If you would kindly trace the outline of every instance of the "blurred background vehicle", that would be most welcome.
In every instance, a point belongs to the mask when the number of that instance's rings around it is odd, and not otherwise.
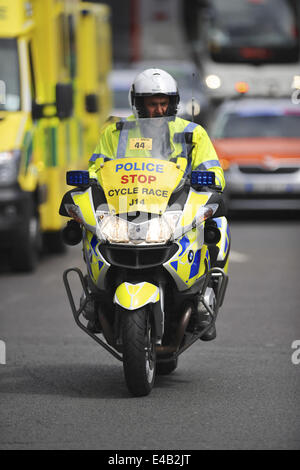
[[[292,104],[291,100],[243,98],[239,100],[231,100],[221,105],[216,112],[215,117],[210,133],[224,171],[227,185],[225,193],[229,199],[229,206],[230,210],[291,209],[300,209],[300,104]]]
[[[185,26],[187,37],[191,45],[194,59],[202,70],[205,82],[212,99],[218,102],[224,99],[233,97],[237,94],[236,84],[240,82],[246,82],[248,87],[248,94],[257,95],[288,96],[295,80],[300,75],[299,58],[300,43],[299,39],[300,3],[296,0],[191,0],[187,6]]]
[[[123,118],[128,116],[132,114],[132,110],[129,104],[129,90],[133,82],[136,75],[137,75],[137,71],[124,65],[124,69],[122,66],[115,67],[111,72],[109,76],[109,84],[111,88],[112,92],[112,106],[111,115]]]
[[[247,94],[253,96],[289,97],[292,90],[300,90],[300,2],[295,0],[220,0],[144,0],[102,0],[112,8],[113,48],[114,65],[122,63],[124,69],[130,68],[146,61],[150,66],[161,64],[166,65],[170,62],[177,62],[183,71],[186,67],[186,63],[190,63],[197,69],[196,78],[199,86],[201,94],[209,104],[210,109],[220,104],[223,100],[237,97],[243,87],[247,89]],[[208,122],[204,111],[205,102],[199,117],[202,124]]]
[[[0,0],[0,248],[9,253],[12,269],[28,271],[36,267],[41,246],[48,252],[62,252],[65,248],[61,235],[61,229],[64,224],[58,212],[61,198],[66,189],[65,174],[67,169],[87,166],[88,159],[94,149],[100,127],[105,121],[111,107],[110,92],[107,82],[107,75],[111,68],[111,31],[109,18],[110,10],[108,6],[83,3],[78,0]]]

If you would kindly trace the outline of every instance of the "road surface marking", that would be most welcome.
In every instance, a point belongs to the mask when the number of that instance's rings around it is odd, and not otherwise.
[[[230,251],[229,258],[229,262],[235,262],[240,263],[248,261],[249,257],[249,256],[243,253],[240,253],[236,251]]]

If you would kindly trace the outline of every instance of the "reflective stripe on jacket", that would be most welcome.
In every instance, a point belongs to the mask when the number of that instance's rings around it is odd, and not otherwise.
[[[195,123],[177,117],[174,121],[169,122],[170,139],[173,143],[175,133],[184,136],[184,133],[192,133],[192,142],[186,143],[184,138],[178,140],[178,149],[176,155],[181,153],[186,154],[186,146],[193,146],[191,157],[191,163],[192,169],[206,170],[213,171],[216,177],[216,184],[220,185],[224,190],[225,184],[224,174],[219,161],[217,154],[207,133],[203,127]],[[123,130],[120,137],[120,132],[117,128],[116,122],[107,126],[101,134],[99,142],[89,162],[89,170],[92,177],[93,174],[95,161],[99,158],[122,158],[126,156],[129,129]],[[135,120],[134,116],[129,116],[126,120]]]

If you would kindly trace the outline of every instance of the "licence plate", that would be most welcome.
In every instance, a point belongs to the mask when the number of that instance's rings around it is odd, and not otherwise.
[[[293,188],[291,186],[284,183],[271,184],[265,183],[254,183],[253,186],[253,191],[259,193],[282,193],[291,192]]]

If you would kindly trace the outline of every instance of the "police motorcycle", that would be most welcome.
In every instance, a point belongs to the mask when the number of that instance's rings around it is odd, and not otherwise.
[[[168,374],[176,369],[179,356],[196,341],[204,336],[214,324],[225,295],[228,279],[227,272],[230,243],[230,232],[225,213],[221,189],[215,185],[214,173],[207,171],[191,171],[191,133],[176,133],[171,142],[166,121],[171,118],[144,119],[119,122],[120,138],[127,142],[126,157],[120,158],[113,156],[96,158],[94,175],[86,171],[67,171],[67,183],[74,187],[63,196],[59,214],[71,218],[62,232],[66,244],[74,245],[82,241],[83,255],[87,270],[86,276],[79,268],[68,268],[62,276],[75,321],[79,327],[123,364],[125,379],[129,392],[134,396],[145,396],[151,392],[157,374]],[[83,291],[79,304],[76,304],[70,281],[71,273],[78,275]],[[204,315],[208,319],[200,329],[198,318]]]

